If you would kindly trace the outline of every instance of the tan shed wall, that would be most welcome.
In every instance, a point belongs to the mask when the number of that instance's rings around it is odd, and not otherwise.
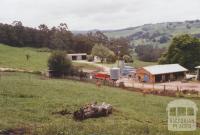
[[[137,79],[141,82],[145,81],[144,80],[144,76],[147,75],[149,79],[147,83],[155,83],[156,81],[156,75],[153,75],[147,71],[143,68],[139,68],[136,72]],[[162,78],[165,80],[168,75],[168,79],[165,81],[169,80],[173,80],[171,81],[175,80],[179,80],[184,79],[184,78],[186,74],[186,72],[177,72],[178,73],[163,74],[161,74]],[[176,74],[180,74],[182,73],[184,75],[182,76],[179,75],[178,77]],[[176,75],[176,77],[174,76]]]
[[[142,82],[144,80],[144,76],[147,75],[149,79],[148,83],[154,83],[155,81],[155,76],[149,73],[149,72],[142,68],[140,68],[136,71],[136,75],[139,81]],[[140,79],[139,80],[139,78],[140,78]]]

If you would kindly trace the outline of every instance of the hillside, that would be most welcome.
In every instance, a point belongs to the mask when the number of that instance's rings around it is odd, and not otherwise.
[[[41,71],[47,70],[47,61],[50,54],[49,52],[46,52],[46,49],[41,49],[27,48],[29,47],[24,48],[12,47],[2,44],[0,44],[0,67],[4,67],[15,68],[24,69],[28,70]],[[30,56],[29,60],[26,59],[26,55],[28,55]]]
[[[38,49],[29,47],[21,47],[23,48],[16,47],[12,47],[4,44],[0,44],[0,68],[4,67],[5,68],[14,68],[28,70],[37,71],[41,71],[43,72],[48,70],[47,63],[48,59],[50,55],[50,50],[46,48],[42,48]],[[73,65],[77,67],[80,67],[84,69],[91,69],[89,70],[96,69],[96,68],[94,65],[82,63],[73,62]],[[30,56],[29,60],[26,59],[26,55],[28,55]]]
[[[143,44],[148,45],[148,44],[157,45],[161,47],[163,46],[167,46],[172,38],[173,37],[177,35],[184,34],[186,33],[194,35],[198,37],[200,37],[200,20],[193,20],[195,21],[176,22],[170,22],[154,24],[147,24],[140,26],[136,27],[132,27],[124,29],[118,30],[113,30],[103,31],[103,33],[109,37],[117,37],[115,38],[122,37],[128,37],[131,41],[132,44],[137,45]]]
[[[171,133],[167,129],[167,115],[166,111],[167,103],[175,98],[148,95],[144,96],[140,93],[131,92],[116,88],[105,87],[97,88],[95,85],[91,84],[74,81],[59,79],[45,79],[40,76],[21,73],[1,73],[0,90],[0,130],[12,129],[16,130],[19,129],[31,131],[31,134],[52,135],[58,134],[61,135],[88,135],[92,134],[101,135],[129,135],[138,134],[142,135],[146,134],[151,135],[159,134],[166,135]],[[95,101],[100,102],[104,102],[112,104],[114,108],[114,112],[110,117],[89,119],[82,122],[74,121],[71,115],[66,115],[64,116],[52,113],[67,109],[70,112],[80,108],[81,106]],[[173,135],[187,135],[187,132],[178,132]],[[194,100],[194,102],[200,105],[200,100]],[[199,129],[193,133],[195,134],[199,134]],[[200,114],[199,112],[198,112],[198,119]]]

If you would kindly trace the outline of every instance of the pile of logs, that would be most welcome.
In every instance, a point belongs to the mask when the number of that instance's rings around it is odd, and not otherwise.
[[[99,105],[96,103],[92,104],[89,104],[81,108],[73,113],[73,116],[75,120],[82,120],[90,118],[94,118],[103,117],[107,116],[112,113],[112,106],[109,104],[103,103]]]

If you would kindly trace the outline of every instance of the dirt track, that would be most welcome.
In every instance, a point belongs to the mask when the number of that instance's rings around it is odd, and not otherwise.
[[[118,82],[124,82],[125,86],[128,87],[132,87],[146,89],[165,90],[163,89],[168,90],[193,90],[200,91],[200,81],[199,83],[197,82],[193,82],[183,83],[179,81],[172,82],[160,83],[153,84],[141,83],[135,81],[131,79],[125,78],[123,78],[116,82],[120,83]]]
[[[11,68],[0,67],[0,72],[16,72],[29,73],[37,73],[41,74],[43,72],[38,71],[28,70],[23,69]]]

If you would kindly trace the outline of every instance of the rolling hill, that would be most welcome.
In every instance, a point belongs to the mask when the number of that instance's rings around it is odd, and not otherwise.
[[[189,34],[193,35],[197,37],[200,37],[200,20],[192,20],[194,21],[176,22],[171,22],[152,24],[146,24],[141,26],[135,27],[125,28],[127,29],[114,30],[102,31],[106,36],[111,37],[119,38],[120,37],[126,37],[132,41],[130,42],[134,45],[141,45],[141,44],[146,45],[150,44],[153,45],[157,45],[161,47],[163,46],[167,46],[173,37],[177,35],[184,34]]]

